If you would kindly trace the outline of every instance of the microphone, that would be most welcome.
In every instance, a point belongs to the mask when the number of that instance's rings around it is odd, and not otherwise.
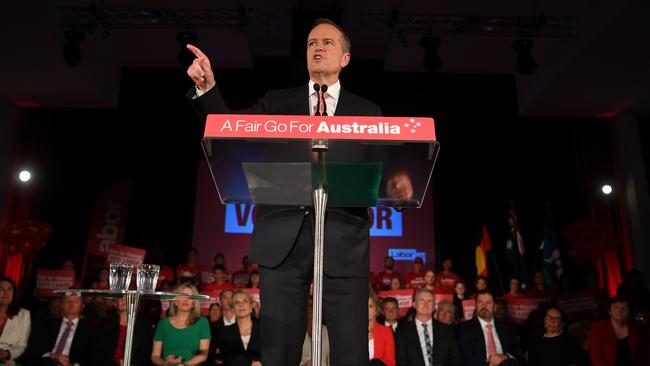
[[[324,99],[324,93],[327,92],[328,88],[327,85],[324,84],[320,87],[321,91],[321,95],[323,99],[323,104],[324,110],[322,115],[327,116],[327,106]]]
[[[319,84],[315,83],[313,86],[313,88],[317,95],[317,101],[316,110],[314,115],[318,116],[322,115],[320,113],[320,96],[319,91],[320,93],[321,88]],[[326,86],[325,87],[326,89]]]

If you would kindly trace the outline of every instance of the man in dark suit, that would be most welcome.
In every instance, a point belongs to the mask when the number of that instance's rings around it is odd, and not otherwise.
[[[493,294],[488,290],[480,290],[475,297],[477,318],[461,323],[459,329],[459,335],[463,365],[474,366],[518,365],[523,359],[521,349],[508,324],[494,319],[495,303]]]
[[[20,363],[26,365],[51,366],[91,365],[91,346],[95,332],[87,320],[80,318],[84,305],[81,296],[65,296],[63,303],[63,318],[43,319],[38,322],[34,323],[28,343],[28,349],[24,359]]]
[[[441,323],[433,319],[433,315],[435,304],[435,297],[431,289],[421,288],[416,291],[414,301],[415,319],[399,325],[396,332],[396,352],[397,366],[418,366],[461,365],[461,360],[456,341],[456,336],[452,327]]]
[[[299,365],[302,345],[306,332],[306,315],[308,292],[313,275],[313,214],[310,208],[267,206],[258,208],[250,251],[250,260],[260,265],[261,289],[261,328],[262,362],[265,366],[290,366]],[[369,233],[370,223],[366,208],[327,209],[324,252],[324,295],[323,318],[330,332],[331,362],[332,366],[357,365],[368,362],[367,316],[369,260]],[[307,40],[307,63],[310,79],[308,84],[301,87],[269,91],[256,105],[240,113],[310,115],[326,111],[327,115],[378,116],[381,112],[378,106],[343,89],[339,80],[340,71],[350,62],[350,41],[340,27],[327,19],[316,20]],[[197,56],[187,73],[197,85],[188,94],[200,115],[230,112],[217,88],[208,58],[195,46],[187,46]],[[326,94],[314,92],[314,84],[328,85]]]

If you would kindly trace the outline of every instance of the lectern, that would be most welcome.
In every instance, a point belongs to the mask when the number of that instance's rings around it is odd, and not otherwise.
[[[327,207],[365,207],[380,206],[400,209],[421,207],[439,149],[436,139],[434,121],[430,118],[404,117],[297,116],[291,115],[232,115],[212,114],[207,117],[202,145],[222,204],[237,203],[313,207],[315,227],[313,292],[312,365],[321,366],[321,343],[324,227]]]

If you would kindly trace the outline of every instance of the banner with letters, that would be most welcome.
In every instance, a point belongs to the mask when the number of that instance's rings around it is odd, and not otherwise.
[[[58,270],[38,269],[36,275],[36,295],[42,297],[49,297],[53,296],[53,291],[56,290],[68,289],[73,287],[75,273],[74,271]]]
[[[412,306],[413,308],[413,301],[414,289],[403,289],[401,290],[393,290],[381,291],[377,293],[380,298],[392,297],[398,301],[399,315],[400,317],[405,315]]]
[[[508,320],[511,324],[518,325],[524,325],[526,322],[530,313],[538,308],[539,304],[538,300],[535,298],[528,298],[523,297],[519,298],[513,298],[506,300],[508,308],[507,315]]]
[[[116,244],[111,244],[108,251],[107,256],[107,265],[110,263],[115,263],[119,262],[132,264],[136,266],[143,263],[146,254],[146,250],[144,249],[133,247]]]

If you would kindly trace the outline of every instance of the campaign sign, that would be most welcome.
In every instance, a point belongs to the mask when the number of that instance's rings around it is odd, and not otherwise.
[[[45,297],[49,297],[53,296],[53,291],[67,289],[73,287],[75,271],[38,269],[36,276],[36,292],[37,296]]]
[[[392,297],[396,299],[398,303],[399,313],[400,317],[405,315],[408,311],[413,305],[413,297],[414,291],[411,289],[404,289],[400,290],[393,290],[381,291],[377,293],[380,298]]]
[[[538,308],[538,300],[534,298],[512,298],[507,300],[508,311],[507,314],[508,319],[512,324],[517,325],[524,325],[530,313],[534,310]]]
[[[132,247],[116,244],[111,244],[108,251],[107,259],[107,263],[127,263],[132,264],[136,266],[143,263],[145,258],[146,250],[139,248]]]
[[[372,224],[370,231],[370,236],[379,237],[401,237],[403,233],[402,226],[402,213],[391,208],[383,207],[373,207],[369,209],[369,214]],[[236,234],[251,234],[253,230],[255,211],[255,205],[251,204],[227,204],[225,207],[225,225],[224,232]]]
[[[462,320],[469,320],[473,318],[475,309],[476,307],[475,300],[473,299],[470,299],[466,300],[462,300],[463,314],[462,313],[463,317]]]

